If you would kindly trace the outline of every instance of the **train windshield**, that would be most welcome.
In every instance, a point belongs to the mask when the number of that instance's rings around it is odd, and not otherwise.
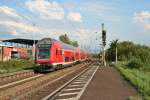
[[[48,45],[39,45],[38,48],[38,59],[49,59],[50,57],[50,47],[52,46]]]

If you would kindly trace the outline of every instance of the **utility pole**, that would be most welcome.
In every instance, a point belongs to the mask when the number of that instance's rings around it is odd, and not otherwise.
[[[117,64],[118,58],[118,39],[116,39],[115,42],[115,57],[116,55],[115,60],[116,65]]]
[[[106,30],[104,30],[104,23],[102,23],[102,43],[103,49],[103,53],[102,57],[103,65],[106,66],[105,54],[105,50],[106,40]]]
[[[117,63],[117,54],[118,50],[117,49],[117,45],[116,47],[116,54],[115,52],[116,56],[116,65]]]

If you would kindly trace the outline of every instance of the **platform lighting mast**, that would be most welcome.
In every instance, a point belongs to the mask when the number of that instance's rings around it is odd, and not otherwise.
[[[32,54],[32,59],[35,60],[36,56],[36,44],[35,39],[35,35],[32,34],[33,44],[32,48],[33,46]],[[31,24],[35,27],[37,25],[35,24]]]
[[[33,53],[32,57],[33,55],[33,59],[34,61],[36,56],[34,55],[36,55],[35,52],[36,47],[35,40],[33,37],[34,42],[33,43]]]
[[[102,46],[103,50],[102,59],[103,65],[106,66],[105,54],[105,50],[106,40],[106,30],[104,28],[104,23],[102,23]]]

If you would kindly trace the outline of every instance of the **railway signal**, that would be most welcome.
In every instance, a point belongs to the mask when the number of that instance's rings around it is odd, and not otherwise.
[[[104,30],[102,30],[102,43],[104,47],[106,44],[106,31]]]

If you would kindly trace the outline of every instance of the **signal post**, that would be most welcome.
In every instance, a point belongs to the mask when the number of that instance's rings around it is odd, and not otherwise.
[[[105,53],[106,40],[106,30],[104,30],[104,22],[102,25],[102,45],[103,49],[102,60],[104,66],[106,66]]]

